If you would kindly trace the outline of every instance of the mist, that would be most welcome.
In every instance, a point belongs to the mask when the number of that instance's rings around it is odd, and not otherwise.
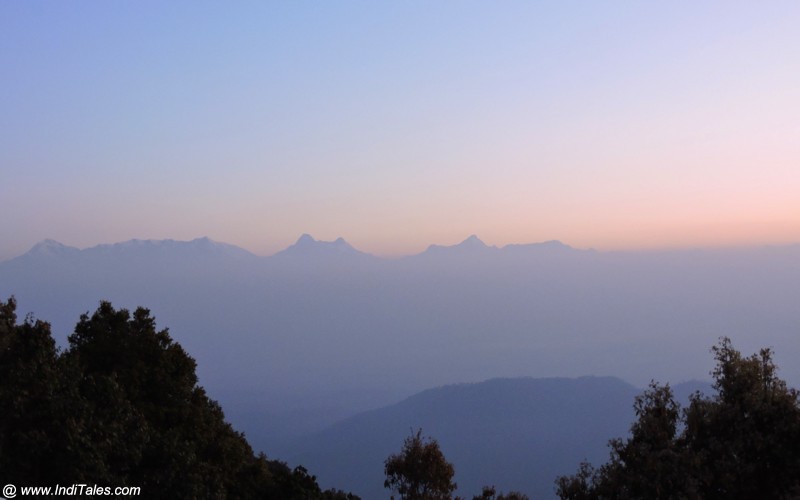
[[[575,249],[557,242],[489,248],[474,236],[453,247],[432,246],[420,254],[390,261],[359,252],[342,240],[321,243],[306,235],[295,245],[271,257],[259,257],[238,248],[204,239],[189,241],[135,241],[80,250],[45,241],[21,257],[0,263],[0,295],[16,295],[21,311],[52,322],[57,339],[63,344],[80,312],[92,311],[102,299],[122,308],[147,307],[198,362],[201,382],[258,446],[268,447],[285,437],[319,429],[343,417],[392,403],[427,388],[499,377],[575,377],[587,375],[616,376],[641,388],[652,379],[669,382],[709,378],[709,349],[721,335],[728,336],[745,352],[764,346],[773,347],[783,376],[792,384],[800,381],[800,368],[784,361],[800,356],[796,338],[800,320],[795,298],[800,295],[800,246],[647,252],[603,252]]]

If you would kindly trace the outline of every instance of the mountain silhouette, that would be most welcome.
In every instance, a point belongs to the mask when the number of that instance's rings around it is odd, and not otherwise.
[[[257,257],[249,251],[233,245],[214,241],[207,237],[203,237],[188,241],[179,241],[170,239],[158,240],[149,240],[133,239],[118,243],[97,245],[83,250],[65,245],[52,239],[47,239],[34,245],[28,252],[8,262],[20,259],[26,260],[45,259],[52,257],[67,257],[89,259],[102,256],[107,257],[111,256],[123,259],[129,257],[141,258],[145,257],[172,256],[177,259],[191,259],[206,256],[241,259],[252,259]]]
[[[310,234],[303,234],[295,243],[284,250],[277,253],[272,257],[277,258],[306,258],[334,258],[371,257],[371,255],[356,249],[340,237],[333,241],[325,241],[315,240]]]
[[[484,255],[490,252],[498,250],[493,246],[491,247],[487,245],[475,235],[473,234],[461,242],[455,245],[445,246],[434,244],[430,245],[421,255],[435,255],[439,256],[444,255]]]
[[[453,463],[460,494],[470,499],[484,485],[493,485],[502,491],[516,490],[525,492],[532,498],[555,498],[553,483],[557,475],[573,474],[581,461],[587,459],[598,465],[608,458],[608,439],[626,436],[634,417],[632,407],[634,399],[642,390],[611,376],[574,378],[528,378],[494,379],[479,383],[451,385],[424,391],[393,405],[356,415],[319,432],[293,441],[280,451],[283,457],[313,469],[322,484],[340,484],[368,499],[387,497],[387,491],[382,488],[382,465],[388,454],[396,452],[411,429],[422,428],[424,434],[437,439],[447,459]],[[688,400],[688,393],[697,389],[710,392],[710,385],[700,382],[688,382],[675,388],[676,398]]]

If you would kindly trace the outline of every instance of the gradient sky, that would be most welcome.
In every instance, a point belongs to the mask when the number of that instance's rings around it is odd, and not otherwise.
[[[79,247],[138,238],[190,239],[204,235],[267,255],[284,248],[305,231],[327,241],[341,235],[359,249],[383,255],[415,254],[431,243],[452,244],[473,233],[496,245],[559,239],[572,246],[605,249],[800,243],[800,2],[466,1],[339,2],[45,1],[0,2],[0,259],[12,258],[46,237]]]

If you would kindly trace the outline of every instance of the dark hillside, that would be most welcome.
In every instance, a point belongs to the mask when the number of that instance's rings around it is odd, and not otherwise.
[[[584,459],[597,462],[607,457],[606,443],[611,437],[625,434],[633,418],[632,401],[641,390],[618,379],[609,377],[583,377],[577,379],[557,378],[541,379],[523,378],[490,380],[482,383],[453,385],[425,391],[394,405],[355,416],[318,433],[299,440],[280,452],[292,463],[303,463],[316,472],[321,485],[336,484],[349,489],[366,498],[388,498],[388,491],[383,489],[383,460],[397,449],[412,428],[422,428],[425,433],[437,439],[447,459],[453,463],[461,496],[477,494],[482,485],[495,485],[500,491],[520,490],[535,498],[554,497],[553,480],[560,474],[571,472],[575,464]]]

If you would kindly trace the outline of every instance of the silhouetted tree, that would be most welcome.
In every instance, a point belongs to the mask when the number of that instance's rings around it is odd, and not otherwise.
[[[637,421],[631,426],[631,437],[626,440],[614,439],[610,441],[611,455],[609,462],[596,471],[588,464],[583,464],[579,473],[571,478],[560,478],[558,484],[558,491],[562,498],[593,498],[585,494],[585,490],[590,484],[599,498],[680,498],[687,490],[687,476],[684,470],[683,455],[676,440],[676,434],[680,411],[670,387],[651,383],[650,388],[635,399],[634,408]]]
[[[147,498],[318,499],[354,500],[358,497],[337,490],[321,491],[314,477],[301,467],[291,470],[284,464],[253,453],[247,441],[226,422],[221,408],[197,383],[194,360],[169,336],[168,330],[158,330],[148,310],[139,307],[132,315],[125,309],[116,310],[107,302],[102,302],[95,313],[82,315],[69,341],[69,349],[59,354],[47,323],[29,318],[17,325],[16,301],[12,298],[0,305],[0,471],[19,484],[70,484],[77,483],[139,486]]]
[[[556,493],[561,499],[578,500],[592,500],[600,497],[597,491],[603,481],[598,472],[590,463],[584,461],[580,464],[578,472],[574,475],[570,476],[561,476],[556,479]]]
[[[717,363],[713,373],[717,395],[710,397],[694,394],[682,415],[669,387],[652,384],[645,393],[637,398],[634,406],[637,418],[631,429],[631,437],[626,440],[612,439],[610,461],[596,470],[584,462],[576,475],[557,478],[557,493],[562,499],[631,498],[795,498],[800,496],[800,408],[797,392],[777,377],[771,351],[763,348],[758,355],[744,357],[733,348],[729,339],[724,338],[712,349]]]
[[[497,492],[494,486],[484,486],[480,495],[473,496],[473,500],[529,500],[528,496],[516,491],[512,491],[506,494],[500,493]]]
[[[445,458],[436,440],[422,437],[421,429],[405,439],[401,453],[390,455],[385,462],[385,476],[384,487],[397,491],[401,499],[408,500],[450,500],[457,486],[452,480],[454,475],[454,468]]]
[[[59,376],[57,366],[58,354],[48,323],[27,318],[22,324],[17,325],[16,302],[13,297],[4,303],[0,302],[0,469],[7,478],[30,478],[34,483],[46,479],[53,461],[53,451],[59,436],[59,423],[52,418],[58,411],[60,392]]]
[[[797,390],[788,387],[778,376],[770,348],[745,358],[732,347],[730,340],[726,338],[712,349],[718,364],[714,371],[716,396],[707,400],[695,394],[686,413],[686,427],[682,441],[690,455],[700,495],[707,498],[782,498],[791,495],[800,496],[800,409]]]

